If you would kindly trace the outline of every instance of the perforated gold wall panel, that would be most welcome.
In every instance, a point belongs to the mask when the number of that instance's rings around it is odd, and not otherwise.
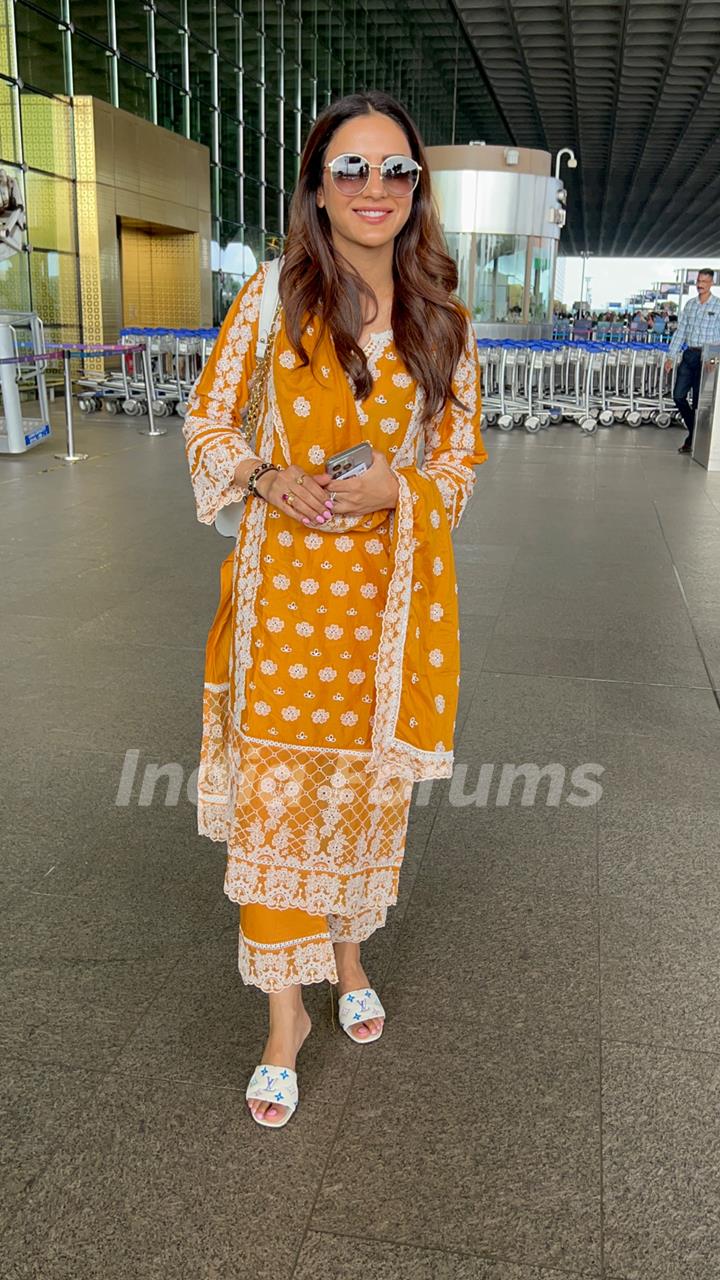
[[[16,76],[14,30],[13,25],[14,18],[13,0],[0,0],[0,73],[12,77]]]
[[[121,231],[121,251],[123,306],[123,321],[124,325],[195,327],[201,322],[198,234],[186,233],[163,234],[151,229],[123,225]]]
[[[21,91],[21,101],[24,159],[30,167],[69,178],[74,176],[72,108],[68,98],[50,98],[27,91]]]
[[[83,338],[84,342],[100,342],[104,341],[102,315],[102,293],[95,155],[95,141],[92,99],[79,97],[74,101],[74,154],[75,164],[80,286]],[[91,361],[88,366],[95,369],[102,368],[102,361]]]

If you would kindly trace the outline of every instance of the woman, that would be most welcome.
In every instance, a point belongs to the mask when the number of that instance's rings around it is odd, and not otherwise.
[[[304,150],[280,279],[281,303],[257,436],[252,448],[239,431],[239,412],[249,399],[264,267],[236,298],[191,399],[184,430],[199,519],[208,523],[251,484],[235,551],[222,565],[220,606],[208,640],[199,797],[199,831],[227,843],[226,894],[240,905],[239,967],[243,980],[269,993],[269,1037],[246,1096],[256,1122],[275,1127],[287,1122],[297,1105],[296,1057],[311,1027],[302,999],[303,983],[338,983],[340,1024],[356,1043],[370,1043],[382,1033],[385,1013],[361,964],[359,944],[384,924],[388,906],[395,904],[413,780],[450,776],[459,666],[455,575],[450,537],[474,486],[473,466],[486,458],[479,434],[480,390],[476,342],[467,316],[454,298],[457,270],[445,252],[421,141],[405,110],[386,94],[371,92],[341,99],[317,119]],[[363,440],[373,444],[372,467],[359,477],[331,483],[324,459]]]

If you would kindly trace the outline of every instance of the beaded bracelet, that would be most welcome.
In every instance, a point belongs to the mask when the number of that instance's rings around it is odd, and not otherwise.
[[[248,479],[246,487],[247,496],[254,495],[262,498],[264,496],[256,490],[256,482],[262,475],[271,470],[277,471],[281,470],[276,465],[268,462],[263,462],[253,470]]]

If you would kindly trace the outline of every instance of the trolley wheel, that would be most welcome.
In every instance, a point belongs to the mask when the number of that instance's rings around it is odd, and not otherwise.
[[[78,397],[77,405],[80,411],[87,414],[91,412],[91,405],[89,400],[85,397]]]
[[[138,403],[133,399],[129,398],[122,401],[122,409],[125,414],[132,417],[137,416],[139,412]]]
[[[593,434],[597,431],[598,425],[597,421],[589,416],[580,420],[579,424],[582,431],[588,435]]]
[[[640,426],[642,422],[642,415],[636,411],[629,411],[626,417],[626,421],[628,425],[634,428]]]
[[[180,418],[185,418],[188,408],[188,403],[182,400],[178,400],[175,405],[175,412]]]
[[[620,423],[624,421],[626,415],[626,411],[614,411],[614,419],[615,423]]]
[[[168,416],[168,408],[164,400],[156,400],[152,402],[153,415],[160,417]]]
[[[672,416],[670,413],[663,411],[659,411],[655,419],[656,426],[662,429],[668,428],[671,424],[672,420]]]
[[[552,406],[549,411],[549,416],[553,422],[561,422],[563,418],[563,412],[561,408],[556,406]]]
[[[544,412],[539,415],[540,427],[543,429],[547,429],[551,424],[552,419],[551,414],[547,412]]]
[[[515,413],[512,415],[513,425],[516,426],[521,426],[524,421],[524,415],[520,413]]]
[[[104,409],[105,413],[111,416],[117,415],[118,411],[118,404],[116,400],[112,399],[108,399],[104,401]]]
[[[485,414],[482,414],[480,420],[480,431],[486,431],[488,424],[487,419]]]
[[[512,431],[515,424],[512,416],[508,414],[501,414],[497,420],[497,425],[499,429],[505,432],[509,432]]]
[[[613,412],[609,410],[602,410],[599,416],[599,424],[605,427],[609,427],[613,425],[615,421],[615,416]]]
[[[525,430],[529,433],[535,433],[539,432],[541,426],[540,419],[534,415],[529,415],[524,421]]]

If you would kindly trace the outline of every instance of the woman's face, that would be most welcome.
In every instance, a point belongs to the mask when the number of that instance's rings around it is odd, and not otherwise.
[[[329,170],[324,168],[322,184],[317,193],[317,206],[325,209],[330,223],[334,245],[342,252],[351,246],[379,249],[394,241],[410,216],[414,193],[401,197],[390,196],[386,193],[377,168],[371,169],[368,185],[360,195],[348,197],[335,190]],[[356,117],[340,126],[332,137],[325,156],[326,165],[339,156],[350,154],[362,156],[372,165],[379,165],[391,155],[411,156],[411,150],[405,133],[397,123],[385,115],[373,113]]]

